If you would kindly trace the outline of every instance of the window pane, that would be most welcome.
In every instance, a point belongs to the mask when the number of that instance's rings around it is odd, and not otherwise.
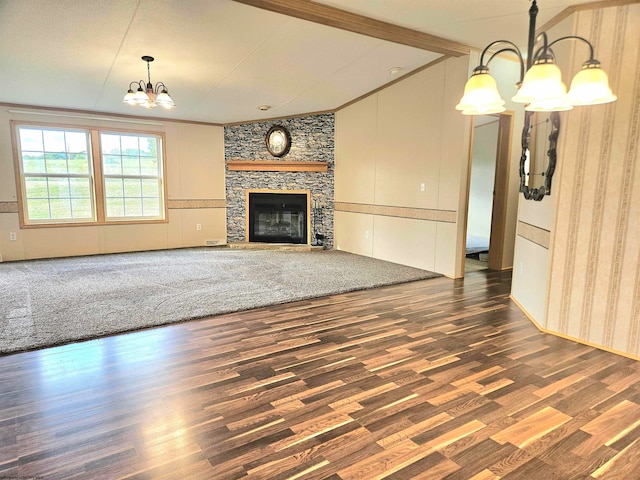
[[[45,151],[50,152],[66,152],[65,135],[64,131],[54,130],[43,130],[44,143]]]
[[[158,146],[158,139],[154,137],[140,137],[140,156],[145,156],[156,157],[158,156],[157,152]]]
[[[160,212],[159,199],[157,198],[143,198],[143,214],[146,216],[159,216]]]
[[[46,167],[46,173],[68,173],[67,166],[66,154],[62,153],[45,153]]]
[[[73,218],[79,219],[84,217],[85,219],[93,217],[91,200],[87,198],[88,199],[78,198],[72,198],[71,201],[72,210],[73,214]]]
[[[68,198],[70,197],[69,184],[69,178],[48,178],[49,197],[53,199]]]
[[[73,153],[69,155],[68,164],[68,169],[69,173],[76,174],[89,174],[89,164],[86,153]]]
[[[25,189],[26,195],[28,199],[44,199],[48,198],[47,182],[46,178],[40,177],[29,177],[25,179]],[[48,210],[48,202],[47,204],[47,212]]]
[[[120,145],[120,135],[101,134],[101,152],[104,154],[110,154],[119,155],[121,154]]]
[[[72,178],[69,180],[70,192],[70,197],[78,199],[80,198],[85,199],[91,199],[91,181],[87,178]]]
[[[147,176],[156,176],[159,174],[158,167],[158,161],[157,157],[140,157],[141,170],[141,174]]]
[[[21,151],[44,151],[44,147],[41,129],[31,129],[22,127],[19,130],[21,146]]]
[[[140,162],[138,156],[122,156],[122,169],[124,175],[140,175]]]
[[[28,214],[29,218],[35,220],[50,219],[49,204],[49,199],[37,199],[35,200],[29,200],[27,204]]]
[[[122,170],[121,157],[113,155],[103,155],[103,170],[105,175],[122,175]]]
[[[137,157],[139,154],[138,136],[130,136],[122,135],[121,138],[121,146],[123,155],[134,155]]]
[[[28,153],[23,152],[23,169],[25,173],[46,173],[45,165],[44,156],[41,152],[36,153],[26,152]]]
[[[86,132],[75,132],[71,131],[69,132],[65,132],[66,140],[66,151],[70,153],[87,153],[87,136]]]
[[[124,197],[142,197],[141,184],[141,179],[124,179]]]
[[[106,198],[106,213],[107,217],[124,217],[124,202],[123,198],[120,197],[116,198]]]
[[[51,217],[53,219],[68,219],[72,218],[71,213],[71,208],[70,199],[50,199]]]
[[[152,197],[159,198],[159,188],[158,181],[154,179],[142,179],[142,195],[145,197]]]
[[[115,179],[111,178],[105,178],[105,195],[108,197],[118,197],[122,198],[124,195],[123,187],[123,183],[122,179],[118,178]]]
[[[141,198],[130,198],[126,197],[125,200],[125,216],[142,216],[142,202]]]

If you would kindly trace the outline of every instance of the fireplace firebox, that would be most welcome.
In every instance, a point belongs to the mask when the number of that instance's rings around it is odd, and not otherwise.
[[[279,243],[304,244],[308,243],[307,223],[308,201],[308,193],[263,193],[248,192],[248,236],[250,242]]]

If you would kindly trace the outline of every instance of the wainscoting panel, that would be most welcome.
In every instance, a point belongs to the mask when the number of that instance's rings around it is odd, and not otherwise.
[[[550,242],[550,233],[549,231],[519,220],[517,228],[517,235],[522,237],[548,250]]]
[[[14,201],[11,201],[7,202],[0,202],[0,213],[18,213],[18,203]]]
[[[226,208],[226,199],[169,199],[167,203],[168,205],[168,209],[193,209],[216,208]]]
[[[415,208],[395,206],[364,204],[341,202],[336,202],[334,210],[339,211],[377,215],[394,217],[442,222],[451,223],[455,223],[457,218],[457,212],[449,210],[441,210],[421,208]]]

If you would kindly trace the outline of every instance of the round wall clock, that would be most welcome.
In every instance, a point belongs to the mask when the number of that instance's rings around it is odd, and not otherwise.
[[[273,125],[268,131],[266,135],[265,141],[267,149],[272,156],[277,157],[281,157],[285,155],[289,152],[291,145],[291,139],[290,134],[285,127],[278,125]]]

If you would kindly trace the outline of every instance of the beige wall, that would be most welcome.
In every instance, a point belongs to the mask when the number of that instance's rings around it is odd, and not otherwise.
[[[540,327],[545,324],[549,285],[550,240],[560,185],[560,173],[564,160],[561,147],[566,144],[567,127],[567,112],[560,112],[561,121],[557,157],[558,166],[552,181],[551,194],[546,196],[540,201],[527,200],[520,194],[518,195],[517,224],[515,243],[511,296]],[[566,41],[554,48],[559,66],[563,72],[565,82],[570,81],[569,75],[572,70],[570,59],[572,41]],[[547,30],[550,40],[573,34],[573,19],[569,18]],[[524,111],[521,105],[518,116],[520,123],[514,135],[519,143],[523,125]],[[516,170],[519,166],[520,144],[516,148],[518,158],[513,165]]]
[[[454,277],[461,255],[458,236],[460,197],[466,195],[470,121],[454,110],[468,76],[469,64],[468,56],[441,62],[336,112],[336,165],[335,188],[336,212],[335,220],[336,248],[360,254],[435,271]]]
[[[496,80],[499,91],[505,101],[505,107],[508,111],[513,112],[513,120],[508,170],[507,174],[508,182],[503,238],[503,253],[501,261],[502,268],[506,269],[514,265],[514,253],[516,236],[518,209],[518,203],[521,196],[519,192],[519,162],[521,154],[521,133],[524,121],[524,109],[522,105],[511,101],[511,97],[516,93],[516,84],[519,80],[520,68],[515,56],[507,53],[502,57],[497,57],[492,60],[489,66],[490,72]],[[476,61],[475,66],[480,62]]]
[[[618,101],[607,105],[577,108],[565,115],[566,132],[560,153],[561,168],[556,182],[558,199],[551,246],[550,277],[547,316],[543,326],[549,330],[631,355],[640,356],[640,78],[640,4],[579,12],[574,19],[575,34],[591,38],[596,45],[596,56],[608,73]],[[576,48],[574,68],[578,68],[586,53]]]
[[[206,240],[226,241],[226,225],[224,179],[223,128],[219,127],[167,121],[139,122],[133,119],[108,121],[105,116],[81,115],[88,118],[75,118],[73,114],[47,111],[45,115],[10,113],[20,108],[0,107],[0,253],[4,261],[26,259],[170,248],[204,245]],[[72,125],[108,127],[118,129],[157,132],[165,132],[166,172],[169,211],[167,224],[88,226],[20,229],[18,214],[16,210],[17,200],[10,128],[10,120]],[[10,232],[16,232],[16,241],[9,241]],[[202,230],[195,229],[199,222]]]
[[[489,117],[488,122],[474,127],[473,142],[472,165],[470,174],[469,203],[467,218],[467,235],[484,237],[489,238],[491,229],[491,222],[493,203],[494,180],[495,174],[499,120],[495,117]]]
[[[336,247],[344,250],[439,272],[452,277],[462,277],[464,265],[463,252],[469,167],[469,144],[472,120],[455,109],[471,71],[478,63],[478,54],[443,61],[336,112]],[[502,265],[509,269],[513,260],[518,199],[521,115],[516,115],[511,147]],[[522,107],[510,101],[519,72],[518,64],[508,59],[497,58],[490,63],[510,110],[522,112]]]

